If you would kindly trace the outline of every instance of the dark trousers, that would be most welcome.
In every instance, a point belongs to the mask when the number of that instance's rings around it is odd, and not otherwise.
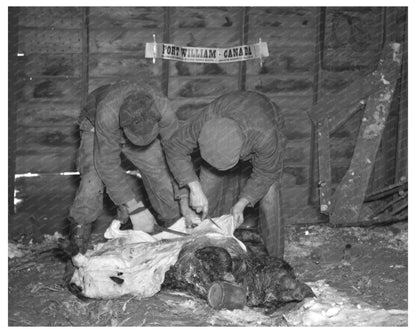
[[[178,202],[174,200],[172,181],[159,140],[155,140],[153,143],[145,147],[138,147],[130,145],[124,145],[122,152],[139,171],[142,177],[143,184],[152,207],[156,214],[156,219],[166,225],[170,225],[181,217]],[[81,140],[77,158],[77,168],[81,176],[81,180],[72,205],[70,208],[69,217],[79,224],[92,223],[97,219],[103,208],[103,201],[104,185],[95,169],[93,160],[94,132],[92,125],[86,120],[80,125],[81,133]],[[136,195],[136,199],[140,201],[142,197],[137,180],[132,175],[131,180],[131,186]],[[127,213],[119,206],[118,218],[125,217]]]
[[[209,205],[209,216],[216,217],[230,213],[232,206],[238,201],[240,190],[244,185],[248,178],[250,173],[247,164],[243,164],[239,163],[236,167],[228,171],[220,172],[207,165],[203,164],[200,170],[200,179],[203,191],[207,197]],[[284,225],[281,207],[281,195],[278,183],[274,183],[269,189],[265,196],[259,201],[259,221],[258,230],[264,242],[269,254],[276,257],[283,258],[284,246]]]

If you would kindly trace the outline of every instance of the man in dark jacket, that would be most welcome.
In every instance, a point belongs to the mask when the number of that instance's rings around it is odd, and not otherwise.
[[[114,84],[102,86],[89,94],[86,107],[81,116],[81,142],[78,154],[77,163],[82,178],[74,201],[70,209],[71,232],[70,236],[72,244],[82,253],[86,252],[92,224],[97,218],[103,207],[103,192],[105,187],[109,196],[118,207],[120,219],[129,217],[135,228],[152,233],[156,220],[140,199],[139,195],[132,186],[131,178],[121,166],[121,153],[139,170],[145,189],[158,223],[169,226],[183,215],[188,218],[195,213],[188,207],[187,198],[178,203],[173,192],[173,179],[169,172],[161,146],[160,140],[168,139],[178,127],[178,122],[175,114],[170,108],[167,98],[151,86],[143,83],[134,83],[121,81]]]
[[[256,92],[247,92],[242,91],[226,94],[216,99],[207,106],[196,116],[188,120],[170,139],[164,146],[168,164],[180,187],[189,187],[190,206],[198,213],[202,212],[202,217],[207,215],[214,216],[231,213],[238,227],[244,220],[243,210],[248,206],[253,206],[260,201],[260,224],[262,237],[270,254],[278,256],[276,237],[273,233],[279,217],[276,198],[282,169],[285,139],[282,130],[282,122],[272,102],[265,96]],[[219,205],[221,198],[219,190],[228,170],[233,168],[240,161],[251,161],[252,171],[244,186],[230,208]],[[202,159],[204,160],[198,177],[193,168],[190,154],[199,147]]]

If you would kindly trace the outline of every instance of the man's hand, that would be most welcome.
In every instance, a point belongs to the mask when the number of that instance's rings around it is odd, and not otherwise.
[[[231,212],[232,216],[233,215],[234,220],[236,224],[236,228],[240,226],[244,221],[244,217],[243,213],[245,208],[248,204],[249,202],[247,199],[243,198],[242,198],[232,207]]]
[[[194,181],[188,184],[188,185],[190,189],[190,206],[198,213],[202,213],[202,215],[201,219],[203,220],[206,216],[208,212],[208,201],[205,195],[202,190],[201,184],[197,181]]]
[[[189,207],[189,202],[187,197],[182,197],[180,200],[180,207],[182,216],[185,218],[185,223],[187,228],[188,228],[195,224],[197,225],[201,223],[201,218],[196,214],[194,210]]]

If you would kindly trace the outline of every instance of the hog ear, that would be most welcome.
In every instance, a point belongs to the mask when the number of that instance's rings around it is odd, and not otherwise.
[[[87,257],[80,253],[79,253],[73,257],[72,258],[73,264],[77,267],[85,267],[88,263],[89,259]]]

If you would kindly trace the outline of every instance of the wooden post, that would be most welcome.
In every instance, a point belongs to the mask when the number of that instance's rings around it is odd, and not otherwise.
[[[84,7],[82,13],[81,41],[82,60],[81,75],[81,109],[83,109],[86,105],[89,88],[89,7]]]
[[[407,7],[405,12],[406,19],[403,25],[403,57],[401,73],[400,86],[399,111],[398,116],[397,144],[396,151],[395,181],[398,182],[403,177],[407,177],[408,170],[407,169],[407,152],[408,144],[407,142],[408,130],[406,122],[408,111],[408,67],[407,63],[408,59],[407,44]]]
[[[326,11],[325,7],[320,7],[322,8],[317,8],[317,16],[318,18],[315,24],[316,27],[315,32],[315,53],[314,66],[313,89],[313,105],[317,105],[319,98],[319,82],[320,72],[322,67],[325,30]],[[317,129],[313,120],[311,118],[311,128],[310,151],[309,181],[309,187],[308,204],[312,205],[315,204],[316,198],[316,191],[317,185],[315,179],[316,151],[316,133]]]
[[[332,197],[332,211],[330,215],[330,221],[334,224],[341,224],[347,222],[353,223],[359,220],[362,204],[364,199],[377,152],[388,116],[396,82],[399,76],[401,63],[400,44],[395,43],[391,43],[385,47],[382,58],[379,62],[378,68],[372,73],[373,79],[372,87],[378,87],[378,90],[369,97],[363,116],[354,152],[349,169]]]
[[[319,191],[320,207],[320,212],[324,214],[329,215],[330,210],[331,206],[331,176],[330,153],[329,134],[329,130],[328,119],[326,118],[319,122],[317,126],[318,154],[319,180],[318,187]]]
[[[168,96],[169,90],[169,60],[162,59],[162,80],[161,85],[162,93],[166,96]],[[163,39],[163,43],[169,43],[170,41],[170,8],[168,7],[164,7],[164,18]]]
[[[10,219],[14,213],[14,198],[15,182],[16,160],[16,125],[17,103],[18,86],[17,81],[17,75],[18,31],[18,17],[19,9],[16,7],[9,7],[8,18],[9,18],[8,29],[8,46],[9,51],[8,58],[9,58],[8,65],[9,76],[8,99],[8,157],[9,155],[8,164],[8,215]]]
[[[248,23],[249,19],[249,13],[248,15],[249,8],[247,7],[243,7],[242,10],[242,20],[240,41],[241,45],[246,45],[248,42],[248,31],[249,27]],[[240,61],[239,66],[238,88],[243,91],[246,90],[246,70],[247,66],[246,61]]]

